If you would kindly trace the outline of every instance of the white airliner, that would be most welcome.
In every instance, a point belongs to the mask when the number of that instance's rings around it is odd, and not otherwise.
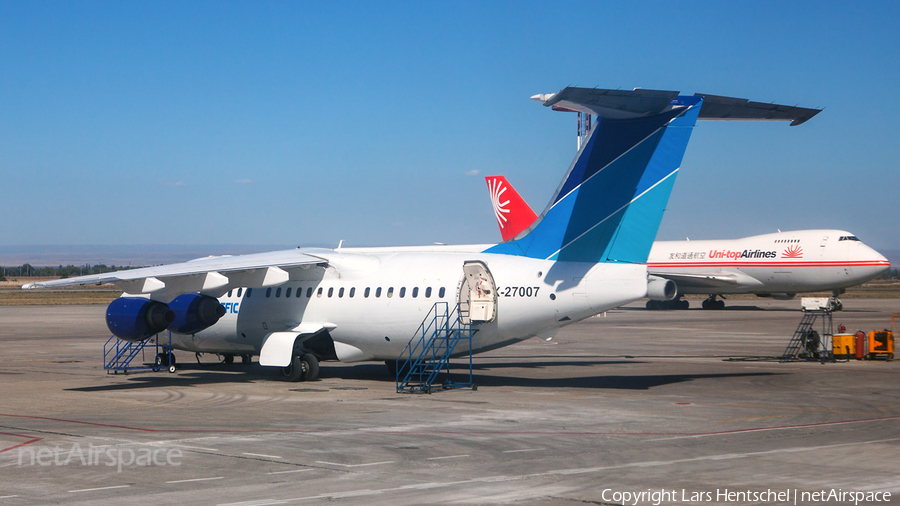
[[[803,292],[833,291],[833,308],[841,309],[842,305],[838,297],[847,288],[876,278],[890,268],[890,261],[848,232],[839,230],[803,230],[759,235],[735,240],[655,241],[647,259],[649,279],[647,309],[687,309],[690,302],[679,297],[686,294],[709,294],[702,304],[703,309],[723,309],[726,303],[716,298],[726,294],[751,294],[778,299],[790,299]],[[486,180],[495,214],[504,240],[512,238],[536,219],[534,212],[503,176],[487,176]]]
[[[789,120],[796,126],[820,111],[709,95],[680,95],[675,91],[568,88],[543,98],[544,105],[583,111],[600,117],[541,217],[516,239],[495,245],[322,249],[306,248],[249,255],[204,258],[189,262],[29,284],[25,288],[114,283],[126,292],[107,307],[107,324],[113,334],[124,340],[143,340],[167,329],[172,332],[174,349],[242,356],[245,361],[258,354],[260,365],[281,367],[283,375],[292,380],[314,379],[320,360],[336,359],[345,362],[379,360],[395,366],[418,327],[437,301],[465,307],[475,333],[471,343],[475,352],[498,348],[535,336],[552,337],[560,327],[641,298],[648,294],[647,258],[696,119],[748,119]]]

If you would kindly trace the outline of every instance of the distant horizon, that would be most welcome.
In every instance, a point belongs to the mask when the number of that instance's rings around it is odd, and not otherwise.
[[[38,245],[0,246],[0,267],[11,267],[20,266],[27,263],[35,267],[52,267],[74,265],[114,265],[123,267],[155,265],[181,262],[213,255],[237,255],[309,247],[334,249],[338,245],[309,244],[293,245],[193,244],[133,244],[129,245]],[[900,268],[900,248],[876,250],[890,260],[892,268]],[[369,247],[370,245],[355,245],[345,243],[344,247]]]

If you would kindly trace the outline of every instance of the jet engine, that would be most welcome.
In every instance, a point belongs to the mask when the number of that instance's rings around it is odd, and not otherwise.
[[[650,275],[652,276],[648,276],[647,297],[653,300],[666,301],[674,299],[677,294],[677,286],[674,281]]]
[[[759,297],[768,297],[777,300],[791,300],[795,298],[797,294],[795,293],[765,293],[763,294],[755,294]]]
[[[174,313],[174,319],[168,327],[172,332],[182,334],[194,334],[215,324],[226,312],[225,307],[215,298],[195,293],[187,293],[178,296],[167,305]]]
[[[130,297],[121,297],[112,301],[107,308],[106,318],[108,327],[112,334],[123,340],[134,341],[141,341],[166,329],[175,318],[175,314],[166,304],[144,298]]]

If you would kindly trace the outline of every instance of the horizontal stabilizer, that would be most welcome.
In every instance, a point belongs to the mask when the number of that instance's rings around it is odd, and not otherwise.
[[[654,115],[687,105],[677,91],[640,89],[630,90],[618,90],[591,88],[568,87],[557,93],[536,95],[531,98],[556,111],[579,112],[596,115],[606,119],[627,119]],[[751,101],[739,98],[697,93],[693,96],[703,98],[703,103],[697,120],[750,120],[791,121],[791,127],[804,123],[819,113],[822,109],[815,109]]]
[[[770,103],[754,102],[744,99],[696,93],[695,96],[703,97],[703,103],[698,120],[748,120],[791,121],[790,127],[799,125],[807,121],[819,113],[822,109],[815,109],[781,105]]]

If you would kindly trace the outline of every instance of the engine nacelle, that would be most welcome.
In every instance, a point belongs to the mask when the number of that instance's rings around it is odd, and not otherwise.
[[[182,334],[194,334],[215,324],[226,312],[225,307],[215,298],[195,293],[187,293],[178,296],[167,305],[175,314],[174,320],[168,327],[171,332]]]
[[[797,294],[795,293],[764,293],[762,294],[755,294],[759,297],[770,298],[777,300],[791,300],[795,298]]]
[[[650,275],[652,276],[648,276],[647,297],[653,300],[666,301],[674,299],[677,294],[677,286],[674,281]]]
[[[175,318],[175,314],[166,304],[144,298],[128,297],[120,297],[111,302],[108,307],[106,317],[108,327],[112,334],[123,340],[134,341],[141,341],[166,329]]]

